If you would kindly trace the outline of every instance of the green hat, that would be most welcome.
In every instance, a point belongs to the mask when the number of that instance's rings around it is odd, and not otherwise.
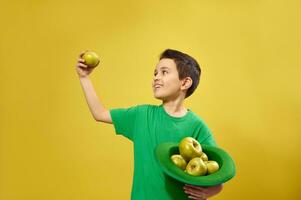
[[[155,150],[155,156],[161,167],[164,172],[171,177],[181,182],[188,184],[199,186],[213,186],[218,185],[224,183],[228,181],[235,176],[236,171],[234,161],[227,152],[222,149],[218,147],[201,144],[203,152],[208,156],[209,160],[215,160],[219,165],[219,170],[212,174],[203,176],[193,176],[188,174],[178,167],[173,163],[170,157],[175,154],[179,154],[179,149],[177,143],[170,142],[166,142],[158,145]]]

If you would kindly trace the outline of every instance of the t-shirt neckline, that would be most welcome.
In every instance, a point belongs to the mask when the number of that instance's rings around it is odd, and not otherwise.
[[[179,117],[172,116],[166,112],[165,108],[164,107],[162,103],[159,107],[161,109],[165,116],[166,116],[170,119],[176,121],[181,121],[186,119],[191,115],[192,111],[189,109],[187,109],[187,113],[183,116]]]

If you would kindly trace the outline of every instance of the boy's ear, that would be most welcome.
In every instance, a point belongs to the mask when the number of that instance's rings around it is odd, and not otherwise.
[[[186,77],[182,80],[181,89],[186,90],[188,90],[191,86],[193,82],[193,81],[190,77]]]

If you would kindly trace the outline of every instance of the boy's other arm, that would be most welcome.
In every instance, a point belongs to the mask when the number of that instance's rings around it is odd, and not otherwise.
[[[206,187],[195,186],[193,185],[185,184],[184,188],[184,192],[189,195],[188,198],[191,199],[199,199],[206,200],[206,199],[216,195],[221,192],[223,188],[223,184],[218,185],[214,186]]]
[[[90,80],[88,76],[84,77],[80,77],[80,82],[85,95],[86,100],[88,104],[90,111],[96,121],[103,122],[107,123],[112,124],[112,121],[110,113],[101,103],[95,91],[91,81]]]

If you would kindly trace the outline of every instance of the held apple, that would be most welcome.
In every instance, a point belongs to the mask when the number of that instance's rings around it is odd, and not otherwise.
[[[87,51],[87,53],[86,51],[82,57],[85,61],[85,63],[88,67],[92,67],[92,68],[96,67],[99,63],[100,61],[99,57],[95,52],[91,51]]]
[[[186,137],[180,141],[179,147],[179,151],[182,157],[188,162],[193,158],[198,157],[200,157],[202,154],[202,149],[200,143],[198,141],[191,137]]]
[[[207,167],[207,173],[210,174],[214,173],[219,170],[219,164],[215,161],[211,160],[209,161],[205,161],[205,163]]]
[[[196,158],[191,159],[187,165],[186,170],[187,173],[194,176],[201,176],[206,175],[207,171],[207,167],[203,160],[199,157],[194,157]]]
[[[203,161],[208,161],[208,157],[203,151],[202,154],[200,157]]]
[[[172,154],[171,159],[175,165],[176,165],[183,170],[187,169],[186,168],[187,163],[186,163],[185,159],[180,155],[176,154],[174,155],[173,156]]]

